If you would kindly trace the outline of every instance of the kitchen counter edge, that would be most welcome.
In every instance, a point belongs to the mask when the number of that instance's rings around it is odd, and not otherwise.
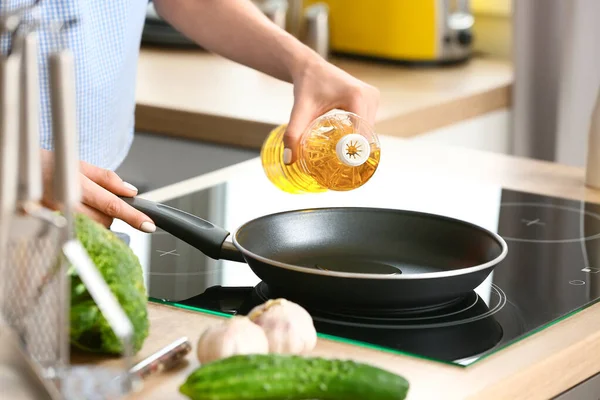
[[[293,102],[292,85],[277,80],[221,57],[199,50],[142,48],[139,58],[135,124],[137,131],[194,140],[258,149],[271,129],[287,121]],[[476,56],[467,63],[453,66],[417,68],[343,58],[331,58],[331,62],[360,79],[379,88],[381,93],[380,108],[376,123],[377,133],[399,137],[412,137],[489,113],[510,107],[513,74],[511,62]],[[257,99],[256,93],[262,93]]]

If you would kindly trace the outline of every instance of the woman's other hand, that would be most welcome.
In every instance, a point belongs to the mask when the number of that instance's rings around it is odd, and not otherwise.
[[[152,220],[123,201],[117,196],[132,197],[137,194],[137,188],[123,181],[115,172],[97,167],[88,163],[81,161],[79,165],[80,171],[81,195],[81,201],[77,208],[78,211],[88,215],[108,228],[115,218],[120,219],[137,229],[149,233],[154,232],[156,228]],[[41,156],[44,186],[43,202],[45,206],[54,209],[58,208],[53,194],[54,162],[54,156],[52,152],[43,149]]]

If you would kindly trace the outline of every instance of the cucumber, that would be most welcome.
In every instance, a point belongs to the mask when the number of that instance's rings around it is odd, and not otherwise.
[[[242,399],[265,400],[305,400],[309,399],[330,400],[404,400],[410,387],[408,381],[402,377],[376,367],[348,360],[340,360],[292,355],[273,354],[236,355],[206,364],[193,371],[178,390],[192,400],[238,400]]]

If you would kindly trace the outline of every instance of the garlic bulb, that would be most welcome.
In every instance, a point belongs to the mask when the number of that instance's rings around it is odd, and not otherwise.
[[[267,302],[252,309],[248,315],[249,319],[261,327],[265,332],[269,342],[269,352],[286,354],[284,353],[298,354],[311,351],[316,345],[317,339],[317,335],[312,318],[308,312],[299,305],[285,299],[276,299],[267,301]]]
[[[235,316],[220,324],[207,328],[201,336],[198,342],[197,351],[198,360],[202,363],[206,363],[231,356],[242,354],[267,354],[269,349],[269,344],[265,332],[248,318],[243,316]]]

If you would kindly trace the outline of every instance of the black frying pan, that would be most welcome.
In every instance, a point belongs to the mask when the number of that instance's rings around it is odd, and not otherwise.
[[[418,212],[372,208],[323,208],[282,212],[261,217],[245,223],[232,236],[232,242],[226,241],[230,233],[226,230],[200,218],[169,206],[139,198],[122,198],[129,204],[152,218],[158,227],[193,246],[211,258],[246,262],[257,276],[266,283],[273,295],[310,304],[363,308],[412,308],[450,303],[471,292],[485,280],[492,270],[507,255],[507,244],[499,235],[469,223],[451,218]]]

